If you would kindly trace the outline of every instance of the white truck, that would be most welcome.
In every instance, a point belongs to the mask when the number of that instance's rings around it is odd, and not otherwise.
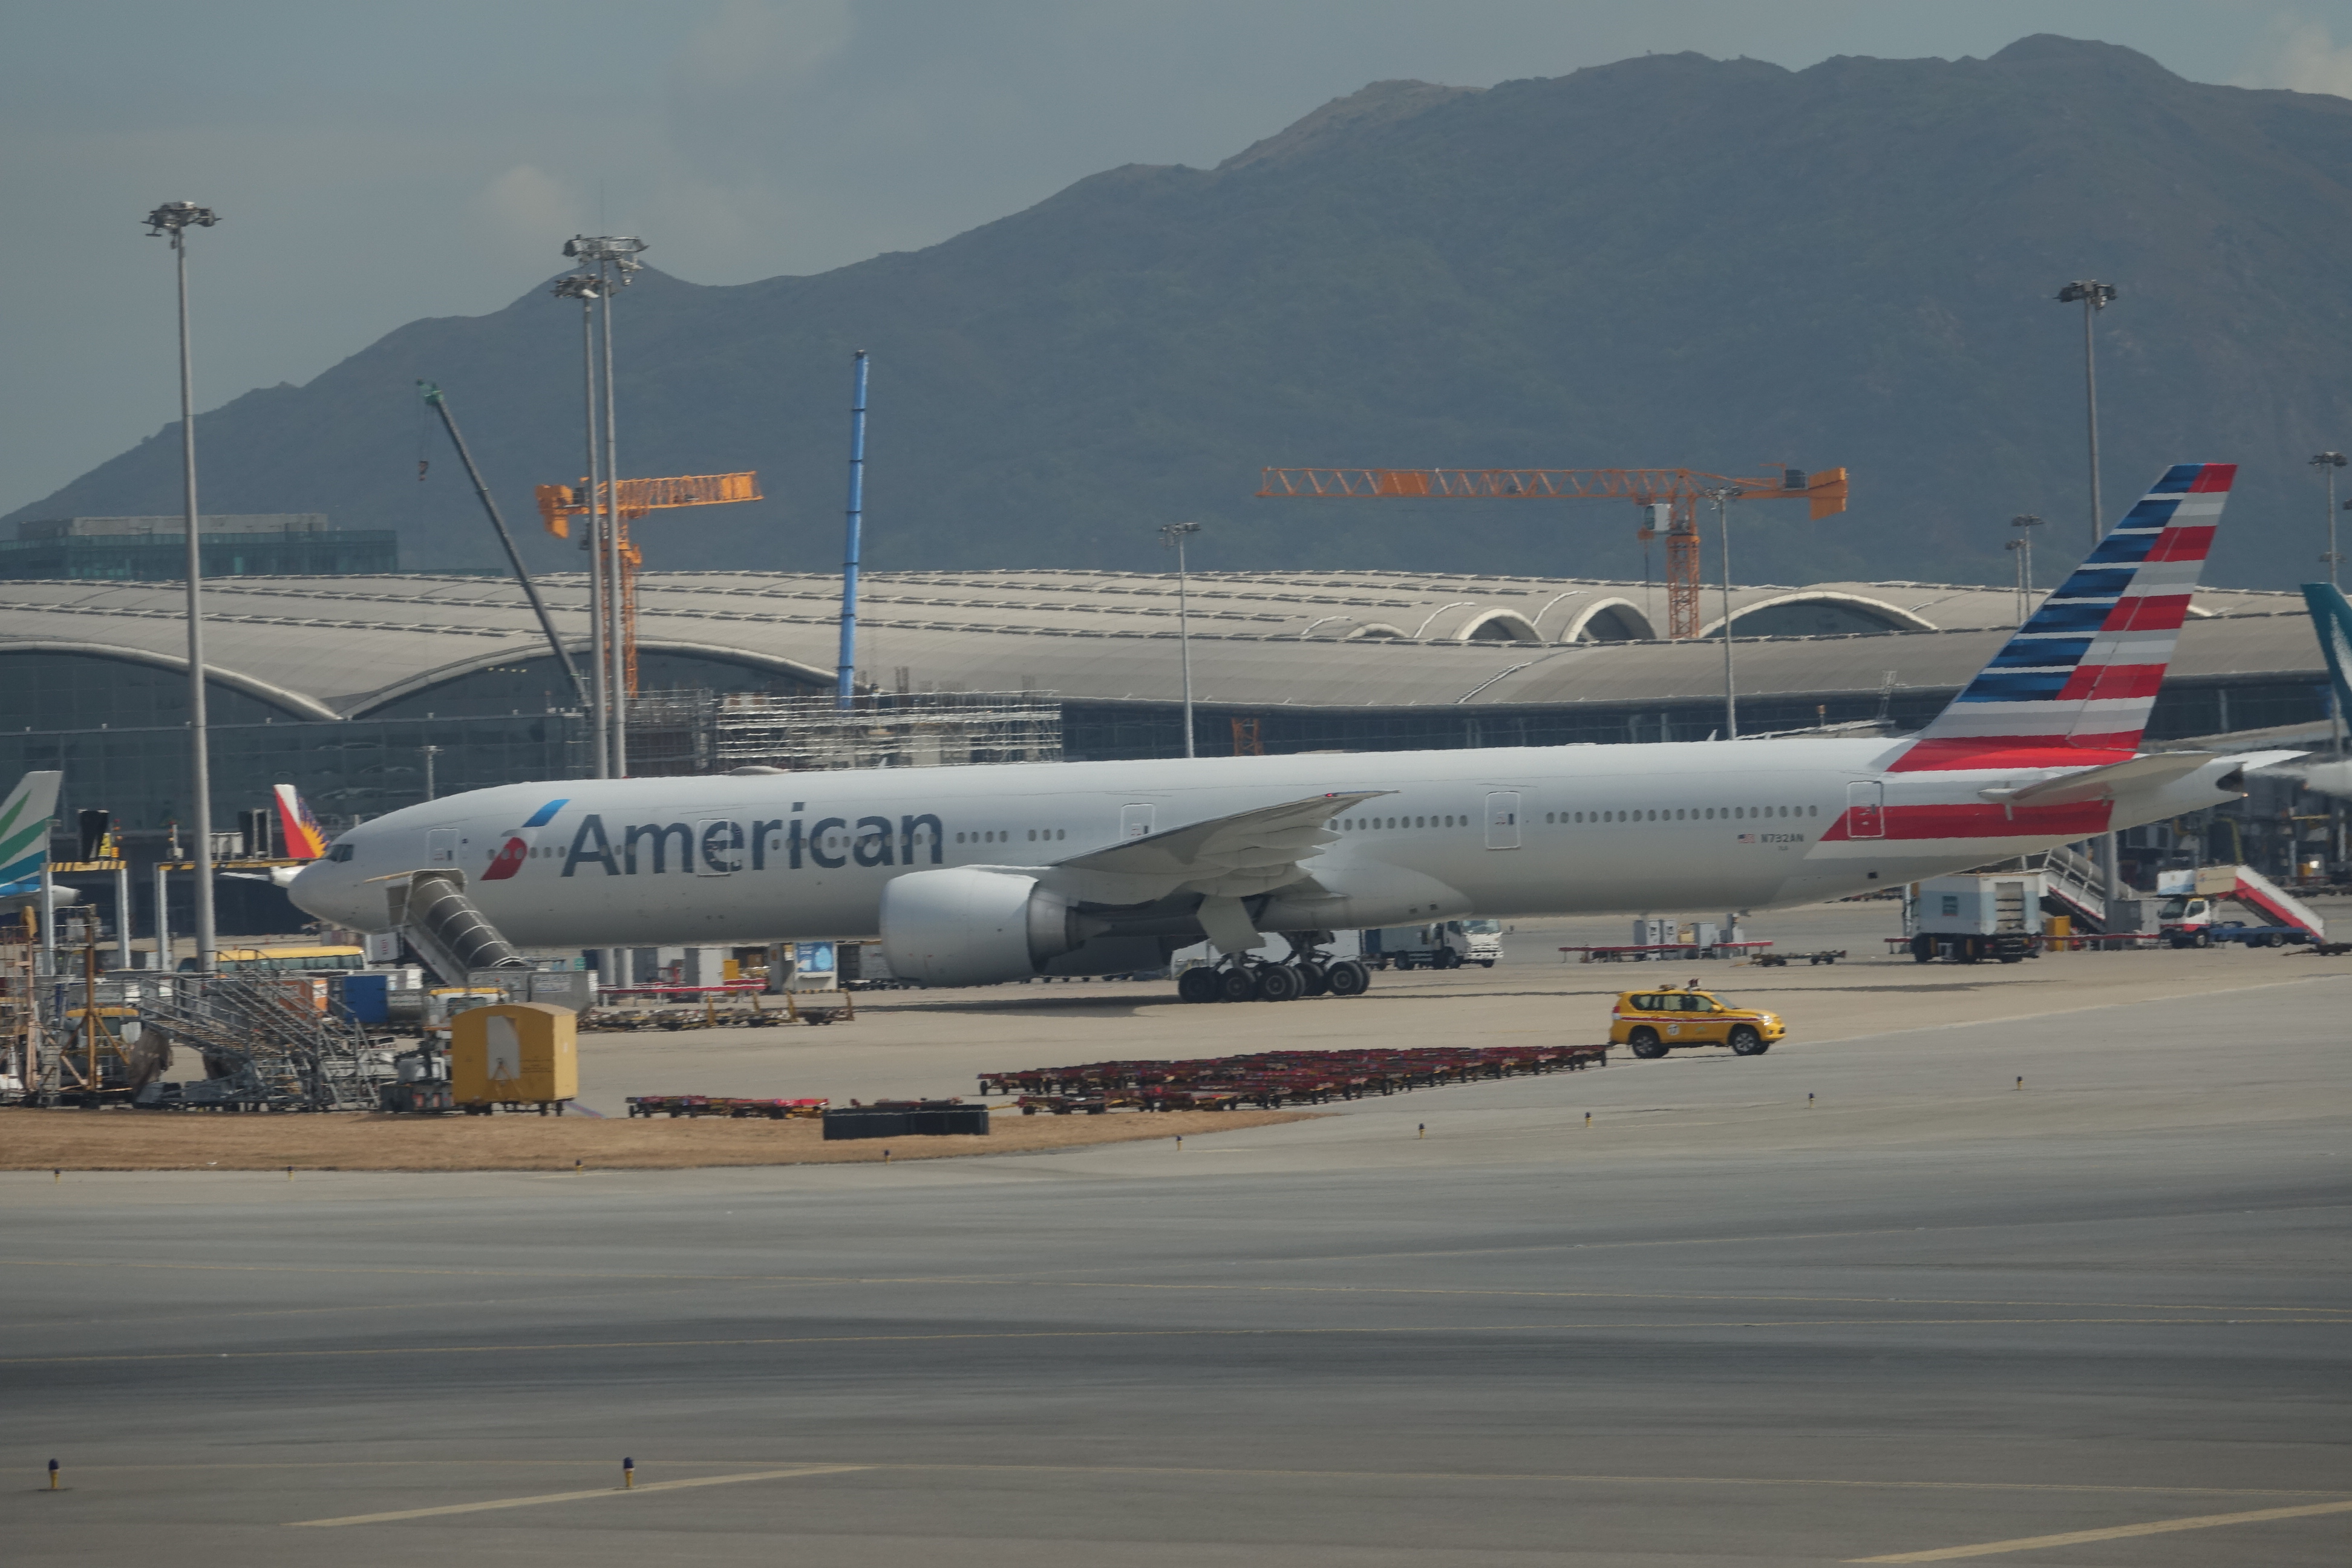
[[[2221,866],[2158,873],[2158,893],[2166,897],[2158,918],[2165,942],[2172,948],[2208,947],[2221,942],[2253,946],[2292,945],[2325,941],[2325,922],[2317,914],[2252,867]],[[2236,913],[2251,912],[2256,919],[2223,918],[2234,904]]]
[[[1474,963],[1491,968],[1502,953],[1501,924],[1498,921],[1472,919],[1404,927],[1367,929],[1362,934],[1362,961],[1374,967],[1405,970],[1420,967],[1444,969]]]
[[[1910,886],[1906,901],[1906,932],[1915,961],[1924,963],[1940,958],[1972,963],[1990,957],[2007,964],[2040,955],[2042,874],[2035,870],[2007,873],[1950,876],[1925,879]]]

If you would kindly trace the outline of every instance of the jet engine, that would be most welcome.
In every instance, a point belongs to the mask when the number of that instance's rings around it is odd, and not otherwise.
[[[879,915],[883,951],[894,975],[928,985],[952,986],[994,983],[1031,977],[1048,961],[1080,945],[1086,937],[1069,901],[1024,875],[969,868],[946,868],[907,873],[889,881],[883,889]]]

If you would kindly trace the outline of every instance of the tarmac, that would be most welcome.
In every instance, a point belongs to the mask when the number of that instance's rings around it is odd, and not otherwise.
[[[1497,970],[1381,977],[1365,999],[1185,1008],[1149,986],[1036,986],[882,999],[833,1028],[590,1037],[585,1093],[969,1092],[976,1068],[1322,1043],[1595,1032],[1613,991],[1693,976],[1788,1016],[1791,1037],[1756,1059],[1710,1052],[1350,1103],[1314,1121],[1171,1141],[912,1163],[565,1173],[0,1175],[0,1540],[42,1564],[751,1563],[846,1564],[1754,1564],[1998,1560],[2039,1565],[2338,1564],[2350,1546],[2352,1081],[2343,1064],[2352,961],[2238,952],[2055,956],[2008,968],[1865,961],[1780,970],[1582,966],[1556,953],[1584,928],[1524,928]],[[1796,947],[1891,923],[1866,905],[1756,921]]]

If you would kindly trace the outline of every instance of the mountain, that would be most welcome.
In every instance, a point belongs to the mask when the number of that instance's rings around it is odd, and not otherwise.
[[[1743,580],[2009,579],[2009,517],[2042,514],[2043,581],[2085,541],[2080,311],[2052,298],[2070,279],[2100,278],[2123,290],[2097,324],[2107,510],[2113,515],[2168,461],[2231,459],[2245,466],[2214,580],[2277,587],[2314,575],[2324,536],[2322,489],[2304,459],[2352,440],[2352,306],[2340,284],[2352,240],[2352,100],[2189,83],[2127,48],[2036,36],[1981,60],[1835,58],[1804,70],[1683,53],[1475,89],[1387,81],[1335,102],[1214,168],[1123,166],[940,245],[814,275],[709,288],[647,271],[616,311],[624,471],[639,475],[759,468],[765,503],[655,515],[638,531],[658,567],[828,569],[838,558],[851,350],[873,351],[866,562],[879,568],[1070,565],[1160,570],[1155,524],[1202,520],[1196,564],[1642,575],[1642,553],[1622,509],[1580,503],[1252,500],[1264,464],[1686,466],[1745,475],[1778,463],[1852,470],[1853,510],[1815,524],[1791,505],[1736,511],[1736,568]],[[257,390],[199,419],[206,510],[328,510],[342,525],[399,528],[410,564],[489,563],[495,555],[460,473],[436,439],[419,484],[415,381],[443,384],[514,521],[530,523],[530,486],[579,473],[579,337],[573,311],[537,290],[491,316],[412,322],[301,386]],[[177,430],[169,428],[16,516],[175,510]],[[527,526],[541,566],[579,559]]]

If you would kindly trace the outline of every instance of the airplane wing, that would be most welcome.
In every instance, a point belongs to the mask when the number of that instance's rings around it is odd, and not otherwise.
[[[1338,837],[1324,823],[1390,791],[1375,790],[1323,795],[1202,821],[1077,855],[1047,867],[1040,879],[1059,890],[1097,902],[1136,903],[1186,891],[1218,897],[1245,898],[1297,881],[1303,862]]]
[[[2007,805],[2056,805],[2093,800],[2113,800],[2119,795],[2156,789],[2196,772],[2216,760],[2218,753],[2191,752],[2149,753],[2117,763],[2072,773],[2016,789],[1989,788],[1978,792],[1982,799]]]

